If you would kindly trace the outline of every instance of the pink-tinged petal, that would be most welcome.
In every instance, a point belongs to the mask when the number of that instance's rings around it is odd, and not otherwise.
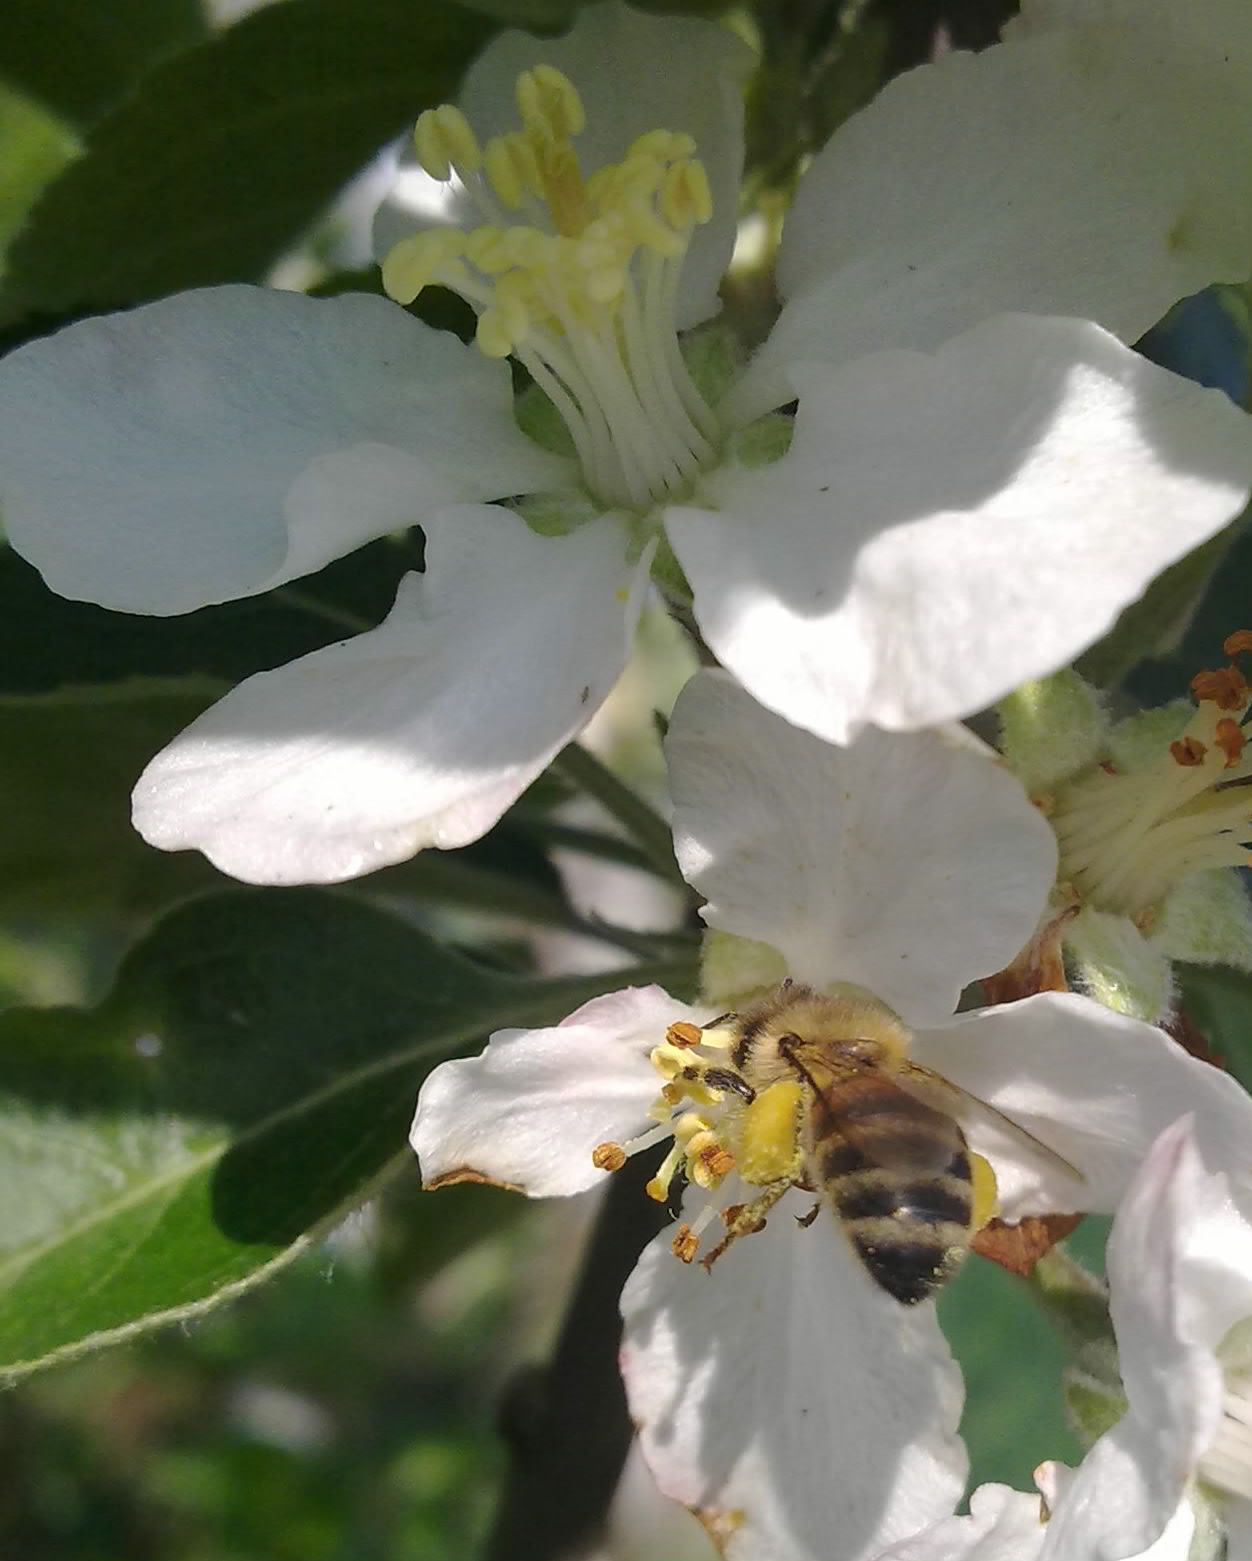
[[[544,62],[560,69],[580,92],[586,112],[586,126],[575,142],[584,174],[624,158],[636,138],[656,129],[690,133],[708,175],[713,202],[713,220],[695,230],[683,266],[677,302],[677,325],[683,330],[713,315],[721,307],[716,292],[728,264],[735,237],[743,156],[743,81],[754,63],[753,53],[730,29],[698,17],[650,15],[611,0],[581,8],[570,31],[559,38],[543,38],[515,29],[498,35],[471,67],[458,101],[480,141],[517,128],[515,81],[521,72]],[[406,200],[403,171],[395,197],[385,202],[375,221],[375,248],[381,259],[396,241],[424,226],[477,226],[482,219],[462,190],[445,211],[424,216]]]
[[[1022,1493],[1002,1485],[990,1484],[979,1487],[969,1498],[969,1514],[949,1517],[884,1552],[876,1561],[1032,1561],[1039,1553],[1046,1534],[1039,1495]]]
[[[1105,1008],[1080,994],[1050,992],[957,1017],[949,1026],[917,1033],[913,1057],[988,1104],[1058,1154],[1083,1176],[1081,1181],[991,1117],[973,1118],[966,1128],[974,1148],[988,1157],[996,1171],[1003,1213],[1010,1220],[1044,1212],[1113,1212],[1154,1140],[1184,1111],[1194,1115],[1197,1150],[1212,1170],[1242,1161],[1252,1140],[1252,1098],[1226,1073],[1192,1057],[1160,1029]]]
[[[129,312],[85,320],[16,351],[0,363],[0,501],[9,540],[59,594],[127,611],[166,615],[260,592],[308,572],[376,537],[424,520],[443,504],[524,494],[557,481],[565,468],[523,436],[514,423],[508,370],[379,297],[357,295],[320,299],[244,285],[181,293]]]
[[[827,1215],[803,1230],[792,1216],[804,1214],[813,1201],[793,1191],[775,1208],[765,1230],[733,1245],[709,1273],[674,1258],[668,1234],[650,1244],[623,1292],[622,1370],[645,1458],[663,1492],[694,1510],[729,1561],[859,1561],[953,1511],[965,1478],[965,1454],[957,1433],[962,1397],[960,1379],[929,1304],[905,1308],[875,1286]]]
[[[821,736],[843,744],[868,722],[894,730],[917,728],[969,715],[1022,682],[1062,667],[1103,633],[1159,571],[1214,534],[1241,510],[1252,482],[1252,423],[1220,393],[1198,387],[1150,364],[1097,328],[1080,322],[1002,316],[949,343],[935,355],[887,352],[830,370],[809,365],[791,375],[800,400],[792,449],[773,466],[712,474],[695,506],[670,510],[666,528],[694,590],[694,612],[713,652],[763,704]]]
[[[781,952],[793,977],[820,987],[843,980],[869,988],[912,1024],[943,1023],[968,983],[1008,963],[1030,938],[1055,877],[1056,840],[1015,779],[989,758],[936,731],[902,735],[867,730],[847,749],[836,748],[767,711],[723,673],[701,672],[687,683],[676,704],[666,742],[675,807],[675,847],[686,879],[709,901],[703,913],[710,926],[767,943]]]
[[[704,1017],[656,986],[628,989],[591,1000],[552,1029],[497,1031],[480,1056],[446,1062],[434,1069],[422,1087],[410,1138],[427,1188],[467,1180],[504,1184],[534,1197],[571,1195],[600,1183],[607,1175],[592,1164],[592,1151],[603,1142],[624,1142],[649,1127],[648,1109],[658,1094],[658,1076],[648,1060],[650,1050],[662,1041],[668,1025],[680,1019],[698,1022]]]
[[[1061,1561],[1100,1561],[1155,1546],[1186,1502],[1189,1483],[1220,1422],[1224,1391],[1222,1371],[1211,1344],[1197,1339],[1188,1325],[1185,1302],[1190,1281],[1189,1249],[1198,1230],[1199,1244],[1221,1263],[1223,1257],[1247,1308],[1252,1308],[1252,1265],[1241,1271],[1236,1254],[1247,1260],[1250,1234],[1225,1197],[1224,1178],[1208,1176],[1191,1141],[1192,1123],[1186,1116],[1161,1134],[1131,1185],[1116,1217],[1109,1245],[1110,1303],[1128,1409],[1118,1424],[1097,1441],[1065,1488],[1050,1525],[1044,1557]],[[1220,1253],[1221,1236],[1232,1237],[1232,1248]]]
[[[462,506],[440,512],[427,524],[426,574],[405,578],[390,617],[378,628],[246,681],[195,722],[150,764],[134,793],[134,822],[145,838],[163,849],[197,848],[232,876],[263,884],[345,880],[407,857],[424,846],[459,847],[483,834],[599,707],[626,663],[647,582],[647,559],[628,563],[622,528],[608,516],[565,538],[539,538],[516,514],[500,508]]]
[[[784,398],[786,364],[818,357],[833,363],[895,345],[926,349],[992,315],[1009,310],[1088,318],[1133,342],[1177,300],[1215,281],[1246,277],[1252,230],[1244,194],[1252,140],[1245,103],[1252,83],[1252,30],[1244,0],[1129,0],[1116,6],[1077,1],[1031,7],[1005,34],[1012,40],[974,55],[954,52],[897,78],[838,130],[802,179],[784,231],[778,271],[786,308],[750,371],[740,396],[758,412]]]

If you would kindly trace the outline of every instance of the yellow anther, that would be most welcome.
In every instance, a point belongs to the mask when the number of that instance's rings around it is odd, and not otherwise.
[[[998,1190],[995,1173],[989,1162],[982,1156],[970,1150],[969,1155],[972,1193],[971,1230],[976,1231],[982,1229],[989,1221],[997,1216],[999,1207]]]
[[[444,140],[439,125],[437,109],[428,109],[419,116],[413,134],[414,147],[419,164],[430,177],[440,182],[445,182],[451,178],[451,167]]]
[[[625,214],[631,238],[637,246],[649,248],[665,258],[679,258],[686,250],[686,239],[663,222],[656,214],[650,205],[641,200],[626,208]]]
[[[703,163],[695,159],[687,159],[670,167],[663,185],[659,203],[662,214],[675,228],[683,229],[707,223],[711,218],[713,210],[712,195]]]
[[[519,300],[505,296],[497,289],[497,305],[484,310],[478,320],[475,339],[478,347],[488,358],[505,358],[529,335],[530,322],[527,310]]]
[[[658,128],[640,135],[631,145],[627,155],[628,159],[638,156],[656,159],[666,162],[691,157],[696,149],[695,139],[685,132],[673,132]]]
[[[688,1021],[677,1021],[668,1027],[666,1034],[666,1044],[679,1049],[686,1049],[699,1045],[702,1038],[702,1031],[698,1026]],[[659,1048],[652,1053],[654,1065]]]
[[[651,1065],[662,1077],[668,1080],[673,1078],[688,1063],[689,1059],[684,1050],[688,1044],[694,1045],[699,1042],[687,1043],[684,1038],[676,1043],[667,1042],[652,1049],[649,1058]]]
[[[476,268],[489,276],[509,270],[515,264],[506,242],[507,231],[494,226],[485,225],[472,231],[466,236],[464,253],[466,259]]]
[[[401,304],[411,303],[425,287],[440,279],[450,266],[457,262],[465,249],[465,238],[459,231],[451,229],[432,229],[401,240],[388,253],[382,264],[382,284],[387,295]]]
[[[551,65],[539,64],[533,70],[520,73],[516,85],[516,98],[520,117],[527,130],[561,140],[580,134],[585,125],[585,110],[577,90],[563,73]]]
[[[484,152],[484,166],[487,179],[493,191],[506,210],[516,210],[520,208],[531,185],[526,176],[527,171],[525,160],[519,155],[512,136],[501,136],[490,138]],[[533,164],[533,153],[529,159]]]
[[[694,1139],[697,1135],[708,1131],[709,1125],[706,1119],[694,1112],[686,1112],[677,1121],[674,1126],[674,1137],[676,1142],[685,1145]]]
[[[713,1190],[734,1168],[734,1159],[712,1131],[706,1130],[693,1136],[687,1146],[687,1175],[693,1183],[705,1190]]]
[[[619,1170],[625,1165],[627,1156],[619,1144],[611,1142],[606,1142],[597,1146],[592,1153],[593,1164],[599,1169],[611,1172]]]
[[[698,1247],[698,1239],[689,1224],[683,1223],[678,1226],[671,1243],[672,1253],[683,1262],[689,1264],[694,1260]]]
[[[451,103],[422,112],[415,127],[413,140],[419,164],[429,176],[441,182],[449,181],[453,169],[463,177],[471,176],[482,167],[483,155],[476,136],[461,110]]]

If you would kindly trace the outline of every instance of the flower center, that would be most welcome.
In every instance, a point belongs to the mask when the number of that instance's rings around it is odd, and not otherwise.
[[[478,315],[476,343],[490,358],[514,355],[553,402],[570,432],[591,494],[609,506],[642,509],[685,492],[713,454],[720,426],[685,369],[677,338],[675,308],[682,263],[694,229],[712,216],[709,183],[690,136],[657,129],[635,140],[623,160],[583,177],[573,140],[585,126],[584,104],[563,73],[544,64],[519,76],[515,92],[521,127],[480,144],[464,115],[452,104],[424,112],[414,129],[418,160],[429,176],[446,183],[456,176],[484,221],[471,231],[443,227],[400,240],[383,261],[383,284],[390,297],[406,305],[435,282],[466,298]]]
[[[1199,673],[1190,684],[1198,707],[1180,736],[1165,746],[1156,761],[1121,774],[1107,764],[1059,789],[1050,816],[1060,847],[1059,877],[1095,907],[1137,918],[1148,914],[1180,878],[1210,868],[1247,865],[1247,847],[1252,838],[1252,754],[1247,751],[1244,726],[1252,699],[1252,691],[1237,665]],[[1252,648],[1252,630],[1231,635],[1223,647],[1231,657]]]
[[[618,1170],[627,1157],[672,1137],[672,1146],[647,1188],[648,1195],[663,1203],[668,1197],[673,1179],[680,1170],[695,1187],[713,1194],[734,1170],[746,1185],[769,1189],[763,1200],[721,1208],[711,1197],[689,1223],[680,1224],[672,1244],[675,1255],[688,1264],[695,1258],[702,1234],[720,1212],[728,1235],[701,1260],[709,1269],[733,1239],[764,1226],[764,1210],[791,1185],[803,1185],[799,1122],[802,1093],[799,1083],[782,1080],[757,1093],[730,1064],[727,1055],[737,1032],[716,1022],[702,1029],[685,1021],[670,1026],[664,1042],[652,1050],[651,1061],[663,1083],[649,1114],[658,1125],[623,1145],[608,1143],[597,1146],[592,1159],[602,1170]]]

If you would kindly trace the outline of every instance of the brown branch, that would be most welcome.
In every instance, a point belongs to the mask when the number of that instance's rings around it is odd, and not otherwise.
[[[601,1533],[633,1436],[617,1362],[621,1331],[618,1297],[643,1247],[671,1218],[667,1210],[647,1197],[643,1188],[655,1169],[656,1155],[640,1155],[613,1176],[604,1196],[550,1363],[518,1374],[501,1409],[502,1431],[510,1447],[510,1468],[482,1561],[561,1561],[592,1546]]]

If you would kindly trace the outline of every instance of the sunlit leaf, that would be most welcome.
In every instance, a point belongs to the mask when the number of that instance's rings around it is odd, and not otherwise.
[[[0,1320],[0,1375],[14,1375],[173,1318],[191,1315],[265,1276],[362,1196],[396,1156],[402,1157],[417,1087],[434,1061],[474,1046],[495,1026],[553,1023],[589,997],[622,984],[621,973],[538,982],[506,977],[444,949],[401,918],[332,891],[233,891],[193,901],[173,912],[126,957],[111,994],[94,1010],[11,1010],[0,1017],[0,1086],[9,1101],[0,1139]],[[667,965],[631,974],[686,985],[688,967]]]

